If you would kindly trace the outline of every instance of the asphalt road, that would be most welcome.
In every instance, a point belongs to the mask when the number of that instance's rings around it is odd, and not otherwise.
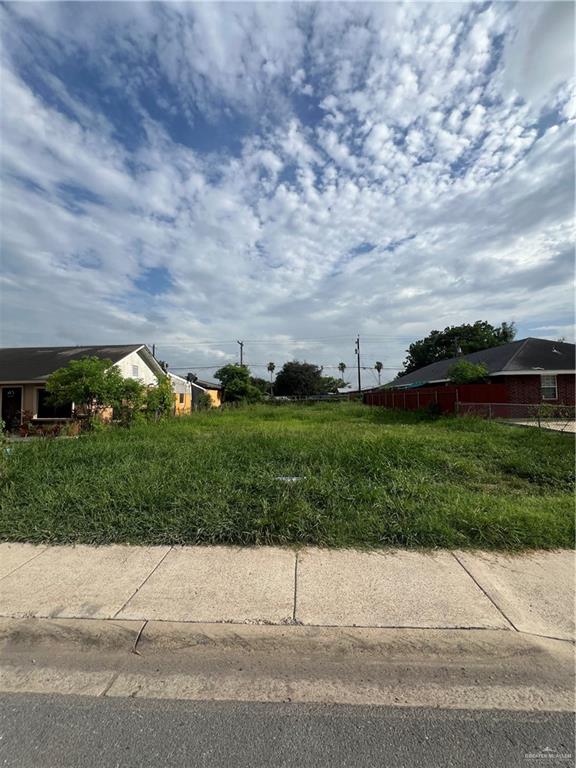
[[[574,765],[573,758],[561,757],[573,751],[573,716],[563,713],[451,710],[278,703],[202,702],[20,694],[0,695],[0,766],[23,768],[198,768],[202,767],[249,768],[369,766],[403,768],[468,766],[512,767]]]

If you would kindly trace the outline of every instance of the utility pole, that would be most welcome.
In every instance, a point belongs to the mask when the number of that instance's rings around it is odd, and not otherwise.
[[[244,365],[243,364],[243,350],[244,342],[239,340],[236,342],[239,344],[240,348],[240,366]]]
[[[156,356],[155,354],[156,346],[155,344],[152,344],[152,354],[155,359]]]
[[[357,368],[358,388],[358,392],[361,393],[361,369],[360,346],[360,338],[358,334],[355,345],[355,353],[357,357]]]

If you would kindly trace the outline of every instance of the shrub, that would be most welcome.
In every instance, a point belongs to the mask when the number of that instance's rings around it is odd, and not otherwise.
[[[174,408],[174,398],[172,385],[168,375],[161,378],[156,386],[150,387],[146,390],[146,404],[145,406],[148,417],[156,419],[164,418],[172,413]]]
[[[198,410],[208,410],[212,408],[212,400],[209,394],[204,393],[199,397],[196,405]]]

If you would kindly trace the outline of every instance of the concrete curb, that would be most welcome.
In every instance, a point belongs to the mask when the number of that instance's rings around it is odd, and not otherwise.
[[[47,619],[4,619],[0,621],[0,691],[80,694],[102,696],[209,700],[317,702],[467,708],[570,711],[573,703],[573,657],[570,643],[539,638],[505,630],[339,628],[267,625],[198,624],[188,623]]]

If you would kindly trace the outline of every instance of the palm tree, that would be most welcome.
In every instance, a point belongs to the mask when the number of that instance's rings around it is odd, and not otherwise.
[[[378,383],[380,387],[381,381],[381,372],[383,368],[383,366],[382,362],[378,361],[377,360],[374,367],[378,374]]]
[[[274,362],[269,362],[267,366],[267,369],[270,374],[270,394],[273,395],[273,374],[275,369],[275,365]]]
[[[341,374],[341,378],[343,378],[347,366],[346,365],[343,361],[338,364],[338,368]]]

